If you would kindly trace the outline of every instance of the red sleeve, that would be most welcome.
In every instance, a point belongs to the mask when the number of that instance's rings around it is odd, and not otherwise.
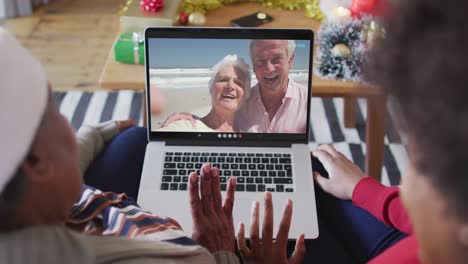
[[[381,184],[370,177],[366,177],[358,182],[353,192],[352,198],[353,204],[368,211],[386,224],[399,230],[404,233],[408,234],[412,234],[412,226],[409,218],[404,208],[399,195],[399,187],[387,187]]]

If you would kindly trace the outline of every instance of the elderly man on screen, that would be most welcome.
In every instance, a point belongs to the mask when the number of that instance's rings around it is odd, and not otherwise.
[[[20,264],[27,263],[133,263],[240,263],[234,252],[235,240],[232,214],[236,179],[229,180],[224,204],[221,197],[219,171],[207,164],[202,167],[200,177],[195,173],[189,175],[189,193],[192,215],[194,232],[191,238],[187,237],[174,219],[159,217],[140,208],[135,201],[123,193],[104,192],[83,184],[83,174],[88,172],[93,165],[104,156],[98,154],[127,155],[117,163],[113,158],[98,174],[98,178],[110,177],[110,182],[118,183],[126,178],[113,168],[124,169],[142,161],[131,161],[132,156],[142,156],[146,142],[144,135],[139,134],[140,155],[133,147],[132,137],[127,135],[145,129],[133,127],[132,121],[111,121],[93,126],[84,126],[75,134],[65,117],[61,115],[55,101],[44,70],[38,61],[9,34],[0,27],[0,49],[2,56],[0,63],[0,123],[5,124],[0,131],[0,263]],[[284,237],[283,241],[273,242],[272,236],[263,239],[273,247],[279,249],[261,257],[279,259],[286,263],[286,245],[292,213],[292,204],[288,203],[283,219],[285,228],[279,230],[278,237]],[[293,263],[300,263],[305,253],[303,235],[297,244],[297,250],[291,259]],[[265,203],[271,205],[271,194],[266,194]],[[136,178],[137,168],[127,178]],[[272,227],[273,219],[266,219],[267,223]],[[271,211],[266,210],[266,215],[271,215]],[[85,175],[85,182],[91,181]]]
[[[305,133],[307,125],[307,108],[308,96],[307,88],[297,83],[289,77],[289,72],[293,66],[295,55],[295,40],[251,40],[249,48],[254,72],[258,82],[252,89],[250,96],[244,104],[236,114],[235,125],[242,131],[257,133]],[[194,125],[196,120],[190,113],[177,113],[170,116],[161,126],[164,127],[175,121],[182,119],[191,120]]]

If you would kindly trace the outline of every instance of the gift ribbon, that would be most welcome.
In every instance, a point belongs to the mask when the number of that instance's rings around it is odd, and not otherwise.
[[[134,63],[136,64],[140,64],[139,47],[140,43],[144,42],[144,38],[142,33],[140,32],[133,32],[132,37],[132,38],[134,45],[134,49],[133,47],[134,53]]]

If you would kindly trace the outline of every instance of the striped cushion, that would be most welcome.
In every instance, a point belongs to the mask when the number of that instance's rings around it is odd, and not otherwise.
[[[330,143],[361,167],[364,168],[365,154],[365,139],[366,135],[365,122],[367,110],[365,101],[359,99],[356,116],[356,129],[344,129],[343,98],[317,98],[313,97],[311,108],[311,141],[309,145],[313,150],[318,144]],[[93,124],[113,119],[114,120],[134,119],[138,124],[142,126],[142,93],[124,90],[117,92],[102,91],[92,92],[55,92],[54,94],[61,111],[70,121],[73,127],[77,129],[83,124]],[[387,127],[385,139],[384,167],[382,173],[382,183],[389,185],[395,185],[399,184],[402,170],[407,166],[407,155],[400,138],[393,125],[390,116],[387,116]]]

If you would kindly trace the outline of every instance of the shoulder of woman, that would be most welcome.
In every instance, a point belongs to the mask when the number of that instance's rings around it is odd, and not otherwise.
[[[193,126],[190,121],[186,120],[178,120],[170,123],[166,126],[158,129],[158,131],[178,131],[193,130]]]
[[[94,263],[92,253],[84,242],[74,232],[63,226],[34,226],[0,235],[0,252],[3,260],[6,260],[5,263],[19,264],[34,263],[49,263],[53,264],[64,263],[79,264]],[[21,252],[25,257],[20,257],[13,252]]]
[[[206,125],[206,124],[201,121],[202,120],[197,119],[196,122],[196,126],[195,130],[201,132],[213,132],[216,130],[214,130]]]

